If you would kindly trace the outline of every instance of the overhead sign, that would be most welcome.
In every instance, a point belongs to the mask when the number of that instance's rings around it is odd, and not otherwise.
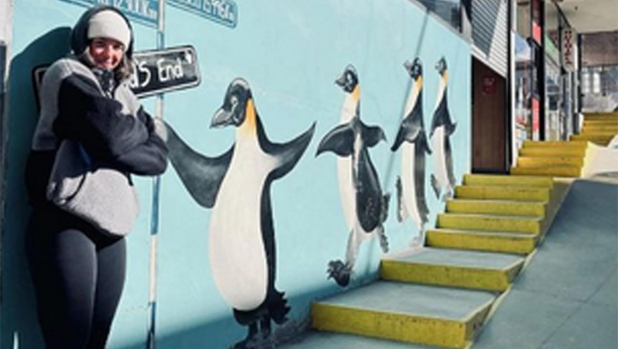
[[[159,10],[159,4],[160,0],[60,0],[65,2],[79,4],[88,7],[95,5],[106,5],[113,6],[121,10],[126,15],[132,19],[142,23],[156,28],[158,25],[160,15]]]
[[[563,66],[566,70],[571,72],[575,70],[576,48],[575,41],[576,43],[576,34],[572,28],[563,28],[561,35],[561,43],[562,47],[561,51],[562,63]]]
[[[236,26],[238,18],[238,8],[235,2],[228,0],[167,0],[167,4],[190,12],[227,26],[233,28]]]
[[[199,85],[201,80],[196,52],[192,46],[180,46],[161,50],[143,51],[134,53],[134,66],[135,72],[130,81],[130,86],[136,96],[141,98],[156,94],[189,88]],[[33,72],[34,87],[36,99],[38,103],[38,90],[44,74],[49,65],[36,67]]]
[[[197,86],[201,81],[199,69],[197,62],[197,55],[193,46],[183,46],[159,50],[136,52],[134,56],[135,72],[131,80],[131,88],[138,97],[143,97],[155,94]]]

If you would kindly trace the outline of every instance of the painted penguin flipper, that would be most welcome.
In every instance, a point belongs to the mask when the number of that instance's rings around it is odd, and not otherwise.
[[[326,151],[333,151],[336,155],[344,157],[349,156],[353,153],[354,132],[349,123],[338,125],[324,136],[317,148],[316,156],[317,156]]]
[[[440,192],[441,190],[439,182],[435,174],[432,174],[431,177],[431,185],[435,195],[438,200],[440,197]]]
[[[445,134],[448,136],[452,135],[456,130],[457,123],[452,123],[449,117],[449,121],[445,126]]]
[[[450,138],[446,136],[444,144],[445,150],[445,159],[447,170],[446,168],[449,183],[451,188],[455,185],[456,181],[454,173],[453,162],[451,145]]]
[[[360,124],[361,130],[361,136],[366,147],[370,148],[373,147],[383,140],[387,140],[384,132],[380,127],[376,126],[368,126],[361,121],[363,120],[358,119]]]
[[[273,173],[274,178],[279,178],[287,174],[296,164],[302,156],[307,148],[314,134],[316,123],[314,122],[310,128],[302,134],[289,142],[280,144],[265,142],[262,144],[265,151],[279,159],[280,165]]]
[[[428,139],[425,131],[423,129],[423,132],[421,134],[421,140],[419,143],[419,149],[430,155],[433,153],[429,145]]]
[[[411,114],[403,120],[399,129],[394,143],[391,148],[392,151],[396,151],[401,145],[405,141],[412,143],[418,138],[422,131],[421,124],[413,122],[413,114]]]
[[[169,150],[169,157],[172,164],[185,187],[194,200],[201,206],[208,208],[213,208],[222,180],[227,171],[233,152],[233,147],[221,156],[214,158],[209,158],[198,153],[194,150],[182,140],[169,124],[166,123],[168,136],[167,143]]]
[[[383,211],[383,197],[377,173],[366,149],[363,149],[359,155],[355,184],[356,192],[356,212],[359,223],[365,232],[372,232],[378,225],[382,223]]]

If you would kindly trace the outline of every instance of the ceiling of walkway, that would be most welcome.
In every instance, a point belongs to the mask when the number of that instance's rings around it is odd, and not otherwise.
[[[588,33],[614,31],[618,31],[618,0],[553,0],[560,8],[562,12],[567,18],[570,24],[580,33]],[[550,4],[546,4],[546,13],[548,21],[557,18],[557,11],[555,7]]]

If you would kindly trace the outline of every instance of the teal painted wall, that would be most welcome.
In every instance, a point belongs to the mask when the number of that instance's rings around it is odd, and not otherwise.
[[[396,180],[401,171],[401,152],[390,151],[401,122],[405,103],[412,84],[403,64],[418,57],[423,63],[423,117],[428,136],[437,99],[440,76],[433,66],[444,56],[448,66],[448,105],[457,130],[451,135],[455,180],[469,170],[471,140],[470,45],[441,22],[428,15],[413,2],[401,0],[279,1],[264,3],[236,0],[238,18],[233,28],[170,5],[165,6],[165,46],[192,45],[196,49],[202,81],[199,87],[165,94],[163,117],[192,148],[210,158],[224,153],[236,142],[234,128],[214,129],[209,127],[214,113],[221,105],[230,82],[239,77],[247,80],[268,138],[277,143],[287,142],[317,123],[311,142],[294,168],[270,187],[277,256],[275,286],[285,294],[291,309],[286,324],[274,326],[273,341],[307,327],[311,300],[346,290],[327,277],[327,263],[345,257],[348,232],[341,203],[337,173],[337,156],[331,152],[315,156],[320,140],[339,123],[344,94],[334,81],[350,63],[356,68],[360,83],[361,118],[368,126],[380,126],[388,140],[368,149],[383,191],[391,194],[388,216],[384,224],[391,251],[405,250],[419,233],[412,221],[398,222]],[[33,295],[24,260],[22,242],[28,210],[22,176],[36,115],[30,73],[32,68],[62,55],[66,51],[65,35],[85,8],[58,0],[23,0],[15,1],[9,82],[7,169],[5,189],[5,218],[2,235],[2,288],[0,348],[42,348],[35,320]],[[246,328],[235,321],[231,308],[219,292],[213,279],[209,257],[209,225],[213,210],[201,207],[188,194],[172,165],[161,179],[156,277],[156,322],[157,348],[226,348],[245,338]],[[140,221],[129,239],[127,283],[112,335],[110,348],[144,348],[149,327],[149,273],[153,192],[151,179],[136,179],[142,205]],[[377,237],[361,243],[349,289],[375,278],[382,253]],[[426,196],[430,214],[426,227],[432,227],[443,204],[432,192],[429,178],[433,172],[434,152],[426,162]],[[134,22],[138,50],[156,49],[156,29]],[[145,98],[145,107],[154,114],[156,98]],[[247,280],[236,280],[241,286]]]

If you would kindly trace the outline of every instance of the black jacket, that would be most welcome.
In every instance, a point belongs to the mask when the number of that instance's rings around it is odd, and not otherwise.
[[[58,145],[63,138],[80,141],[96,165],[114,168],[127,174],[146,175],[157,175],[163,173],[167,166],[167,148],[164,141],[156,134],[152,117],[146,113],[130,90],[127,82],[122,82],[116,87],[113,98],[106,97],[93,73],[84,64],[73,58],[64,58],[54,63],[46,72],[39,92],[41,105],[40,119],[35,132],[26,170],[26,183],[30,200],[34,206],[48,203],[45,196],[47,183]]]

